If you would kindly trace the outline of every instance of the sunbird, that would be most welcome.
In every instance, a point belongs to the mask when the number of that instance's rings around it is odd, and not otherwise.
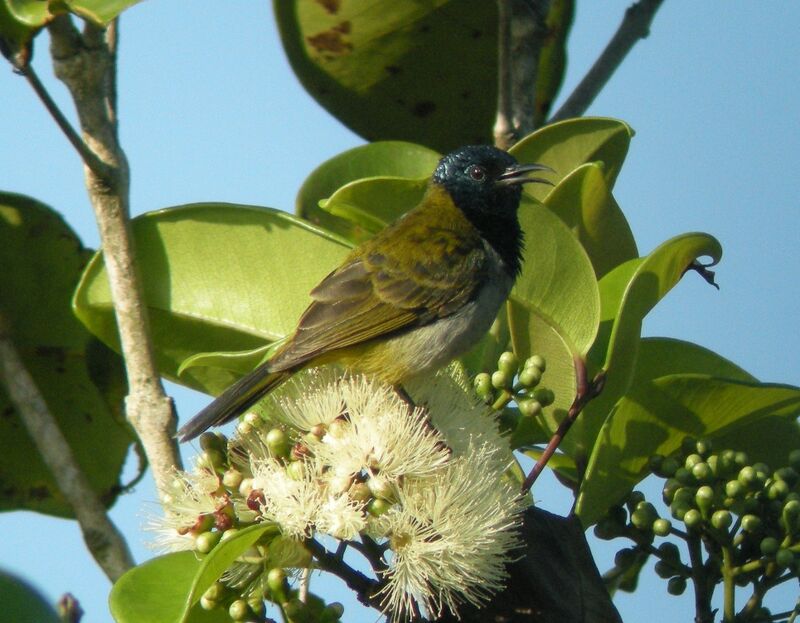
[[[178,431],[180,441],[192,440],[210,427],[224,424],[241,414],[302,368],[332,363],[372,376],[399,389],[410,378],[434,371],[470,349],[490,328],[521,270],[524,237],[517,217],[523,183],[551,183],[528,173],[553,170],[543,164],[520,164],[509,153],[486,145],[463,147],[444,156],[439,162],[418,205],[370,239],[353,249],[344,262],[310,291],[311,302],[299,320],[296,330],[270,359],[234,383]]]

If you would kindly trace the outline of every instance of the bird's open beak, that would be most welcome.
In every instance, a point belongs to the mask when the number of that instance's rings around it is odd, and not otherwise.
[[[499,177],[496,183],[501,186],[505,186],[518,185],[528,183],[540,183],[554,185],[551,181],[542,178],[534,177],[528,177],[527,174],[534,171],[545,171],[553,173],[556,172],[547,165],[535,164],[519,164],[508,167]]]

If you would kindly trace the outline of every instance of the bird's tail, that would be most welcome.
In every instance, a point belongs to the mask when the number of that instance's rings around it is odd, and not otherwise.
[[[212,426],[222,425],[241,414],[257,402],[265,395],[284,381],[292,374],[294,370],[270,371],[268,364],[264,364],[240,379],[228,388],[211,403],[176,432],[180,442],[188,441],[196,437]]]

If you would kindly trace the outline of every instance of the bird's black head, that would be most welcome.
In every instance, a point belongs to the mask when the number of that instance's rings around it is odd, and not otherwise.
[[[514,274],[520,271],[523,240],[517,214],[521,197],[521,185],[528,182],[551,183],[546,180],[526,176],[533,171],[551,170],[545,166],[537,164],[519,164],[515,158],[506,152],[487,145],[463,147],[442,157],[433,175],[432,182],[446,190],[455,204],[473,224],[505,261]]]

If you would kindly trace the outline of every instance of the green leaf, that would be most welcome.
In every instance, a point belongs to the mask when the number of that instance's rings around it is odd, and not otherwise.
[[[508,308],[508,321],[512,344],[521,361],[535,353],[541,355],[548,361],[543,385],[553,390],[556,396],[556,402],[544,411],[553,431],[562,414],[573,401],[575,393],[574,361],[584,357],[595,339],[600,317],[600,302],[597,284],[589,258],[575,237],[561,220],[541,204],[526,201],[519,211],[520,221],[525,233],[526,247],[522,272],[512,291]]]
[[[218,622],[231,621],[225,609],[207,612],[198,607],[199,598],[222,574],[240,556],[261,538],[277,534],[278,530],[274,524],[264,523],[245,528],[219,544],[207,556],[201,556],[192,551],[180,552],[157,557],[126,572],[113,586],[109,599],[111,613],[117,623],[177,623]]]
[[[13,342],[95,492],[110,507],[120,490],[119,476],[132,438],[121,411],[126,388],[123,364],[120,358],[99,342],[77,321],[70,308],[70,299],[85,264],[91,254],[59,216],[48,207],[28,197],[0,192],[0,264],[5,268],[0,273],[0,292],[10,293],[0,303]],[[4,388],[0,383],[0,413],[6,414],[0,420],[0,510],[23,508],[70,518],[73,513],[11,404]]]
[[[118,16],[125,10],[143,0],[63,0],[68,7],[70,11],[101,26],[105,26]]]
[[[136,217],[132,224],[157,359],[162,375],[209,393],[217,393],[239,377],[228,366],[188,368],[179,378],[178,370],[185,359],[196,354],[252,350],[282,338],[293,330],[300,315],[309,302],[308,291],[341,262],[350,250],[347,242],[284,212],[258,207],[208,203],[166,209]],[[75,312],[89,329],[114,348],[118,348],[118,339],[102,255],[98,254],[92,260],[84,273],[74,299]]]
[[[693,343],[671,338],[649,337],[641,339],[635,368],[631,383],[634,386],[664,376],[676,374],[706,374],[718,377],[748,382],[757,382],[756,378],[735,364],[709,349]]]
[[[718,241],[708,234],[690,233],[673,238],[658,247],[646,257],[626,262],[605,275],[599,282],[601,306],[600,330],[589,354],[589,360],[593,368],[604,370],[606,374],[605,384],[601,394],[589,403],[573,426],[569,435],[587,458],[599,430],[614,405],[629,387],[635,366],[643,320],[649,312],[680,280],[689,266],[700,256],[709,256],[713,264],[719,261],[722,251]]]
[[[559,182],[576,168],[587,163],[599,161],[604,163],[604,173],[607,186],[611,189],[621,168],[634,132],[627,124],[617,119],[585,117],[558,122],[541,128],[524,138],[512,147],[509,152],[522,162],[536,162],[548,165],[556,171],[555,179],[551,174],[548,179]],[[549,191],[547,186],[540,185],[528,185],[526,191],[539,200],[544,200]]]
[[[135,567],[122,576],[113,586],[109,598],[109,604],[112,616],[117,623],[177,623],[181,621],[185,608],[185,602],[193,580],[201,568],[201,562],[193,551],[184,551],[155,558]],[[189,620],[193,623],[228,623],[231,619],[226,610],[221,608],[213,611],[205,611],[197,604],[192,608]]]
[[[562,84],[565,72],[567,60],[567,42],[574,15],[574,0],[554,0],[551,4],[546,20],[546,37],[541,49],[537,74],[535,103],[534,126],[539,127],[545,123],[552,104],[558,93]]]
[[[795,420],[800,412],[800,388],[785,385],[767,384],[718,378],[705,374],[673,374],[635,385],[619,402],[601,430],[576,502],[576,512],[586,527],[598,520],[612,504],[616,503],[646,474],[648,458],[654,453],[668,454],[677,449],[685,436],[704,437],[715,441],[719,448],[732,447],[747,451],[753,460],[785,461],[789,451],[800,444],[800,431]],[[768,442],[756,446],[752,442],[758,438]],[[759,430],[756,439],[752,438],[754,426]]]
[[[591,260],[598,279],[623,262],[638,257],[638,252],[634,238],[626,219],[612,195],[606,180],[603,163],[588,163],[577,168],[564,178],[547,196],[545,203],[577,236]]]
[[[324,162],[311,173],[300,188],[296,200],[296,213],[303,218],[338,234],[356,243],[370,237],[370,233],[358,226],[359,220],[349,221],[335,216],[319,207],[321,202],[352,182],[377,177],[403,178],[413,180],[430,177],[440,158],[440,154],[420,145],[398,141],[387,141],[368,144],[344,152]],[[380,197],[378,202],[369,202],[377,209],[385,197]]]
[[[497,3],[481,0],[439,0],[432,2],[397,0],[386,3],[367,3],[344,0],[274,0],[273,5],[283,45],[292,67],[301,83],[318,102],[350,129],[368,140],[399,139],[421,143],[444,152],[464,144],[492,142],[491,130],[496,112],[497,74]]]
[[[0,604],[2,604],[4,618],[15,623],[57,623],[61,621],[52,607],[37,590],[19,578],[4,571],[0,570]]]
[[[50,2],[39,0],[0,0],[4,12],[7,11],[10,16],[20,24],[32,30],[37,30],[46,24],[54,18],[57,12],[51,12],[52,7]]]
[[[354,181],[337,190],[329,199],[320,202],[320,208],[353,224],[359,232],[364,232],[359,238],[371,237],[400,216],[418,204],[422,198],[428,183],[428,176],[415,180],[402,178],[376,177]]]

